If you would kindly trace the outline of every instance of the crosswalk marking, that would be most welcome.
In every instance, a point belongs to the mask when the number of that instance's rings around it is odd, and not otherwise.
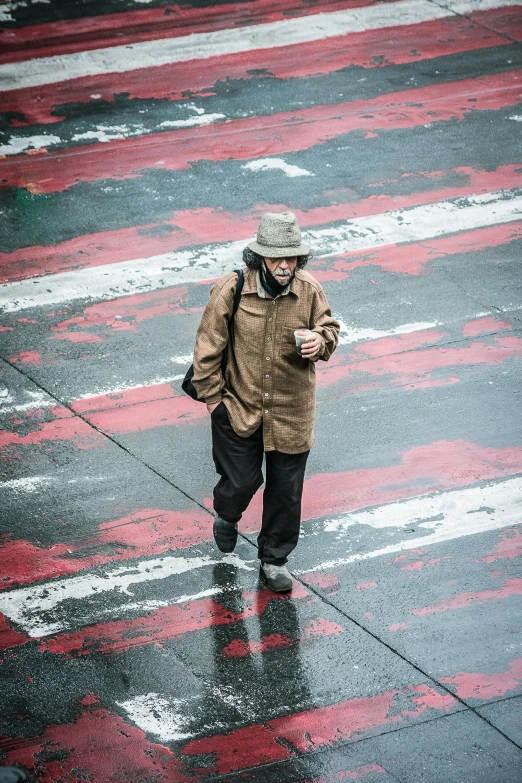
[[[367,526],[376,530],[391,528],[407,530],[410,534],[404,539],[370,551],[324,561],[296,573],[310,573],[333,568],[365,560],[447,541],[470,535],[494,530],[515,524],[520,521],[522,512],[522,477],[516,477],[502,482],[447,492],[425,497],[422,496],[381,506],[374,509],[352,512],[321,523],[315,532],[337,533],[337,546],[346,539],[345,533],[356,526]],[[425,535],[410,535],[422,531]]]
[[[460,0],[457,12],[424,0],[398,0],[392,3],[372,5],[353,9],[324,13],[233,29],[229,29],[112,47],[0,65],[0,91],[31,87],[99,74],[123,72],[204,58],[223,56],[234,53],[287,46],[374,29],[415,24],[451,16],[455,13],[470,13],[478,7],[473,0]],[[486,0],[479,5],[481,10],[502,7],[516,4],[515,0]]]
[[[193,250],[185,250],[113,264],[7,283],[0,286],[0,312],[16,312],[30,308],[54,305],[81,299],[93,299],[106,300],[187,283],[215,279],[232,270],[250,237],[230,243],[203,246]],[[520,188],[446,200],[433,204],[416,206],[354,219],[335,226],[303,231],[304,240],[312,245],[316,257],[351,251],[368,250],[389,244],[413,242],[487,226],[516,221],[522,217],[522,194]]]

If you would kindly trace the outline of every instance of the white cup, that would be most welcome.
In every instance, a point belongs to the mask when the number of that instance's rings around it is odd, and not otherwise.
[[[302,355],[301,351],[301,347],[303,343],[307,341],[312,334],[312,330],[302,328],[294,331],[294,335],[296,343],[297,351],[298,355]]]

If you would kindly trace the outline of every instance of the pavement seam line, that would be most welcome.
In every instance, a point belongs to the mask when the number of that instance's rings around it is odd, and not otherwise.
[[[384,731],[376,734],[351,741],[341,741],[337,745],[323,747],[305,754],[296,755],[291,758],[266,763],[229,773],[224,776],[221,775],[217,776],[211,775],[206,779],[211,782],[214,781],[217,783],[221,780],[228,778],[239,778],[246,772],[260,770],[265,770],[278,764],[287,764],[332,751],[369,742],[376,739],[403,731],[412,730],[419,726],[429,724],[450,718],[454,715],[459,715],[466,714],[466,710],[460,710],[460,711],[445,715],[436,716],[400,727],[392,728],[388,731]],[[396,778],[389,770],[383,767],[396,783],[401,783],[400,779]],[[308,778],[304,783],[309,783]],[[258,724],[265,725],[265,722]]]
[[[59,404],[71,412],[73,416],[81,420],[85,423],[92,429],[114,444],[129,456],[133,458],[160,478],[168,483],[172,487],[211,516],[215,516],[205,506],[185,492],[172,481],[141,459],[126,447],[113,437],[91,423],[80,414],[73,410],[68,403],[63,401],[28,374],[4,357],[0,357],[0,359],[42,391],[47,394]]]
[[[352,622],[378,642],[385,646],[387,649],[413,668],[461,704],[465,709],[470,711],[499,733],[513,745],[520,750],[522,750],[522,746],[513,740],[486,718],[478,713],[476,709],[448,688],[441,682],[427,672],[422,669],[422,667],[410,660],[387,642],[360,622],[352,617],[345,611],[337,606],[325,596],[322,596],[317,589],[303,581],[297,576],[293,577],[324,602],[340,613],[344,617]]]
[[[493,27],[490,27],[484,23],[472,18],[471,11],[467,14],[456,11],[450,6],[446,5],[442,2],[437,2],[437,0],[429,0],[432,4],[449,11],[456,17],[459,17],[467,20],[487,30],[505,38],[515,44],[521,44],[517,39],[513,38],[508,34],[497,30]],[[487,9],[490,10],[501,10],[498,8],[496,9]],[[480,11],[480,7],[475,10]]]
[[[349,620],[379,643],[385,647],[392,653],[416,670],[425,678],[436,685],[462,705],[463,709],[470,711],[506,739],[518,749],[522,751],[522,746],[518,744],[498,728],[487,718],[479,713],[475,709],[437,680],[426,672],[418,665],[411,661],[405,656],[362,624],[321,594],[314,587],[307,584],[297,576],[292,577],[312,593],[321,601],[332,608],[342,616]],[[171,481],[138,457],[118,441],[90,423],[77,413],[66,403],[62,401],[21,369],[17,367],[7,359],[0,357],[9,366],[33,383],[40,389],[66,408],[76,417],[82,420],[92,429],[104,437],[167,483],[213,517],[211,512],[204,506],[185,492]],[[245,534],[240,533],[241,538],[251,546],[257,548],[255,544],[247,538]],[[445,716],[439,716],[435,719],[439,719]]]
[[[442,266],[440,270],[441,274],[449,280],[451,284],[461,291],[463,295],[477,306],[483,308],[491,310],[491,315],[504,315],[513,314],[513,318],[517,319],[516,313],[522,308],[518,307],[503,309],[496,305],[482,302],[475,298],[464,288],[463,284],[460,280],[456,280],[452,275],[450,271],[447,267]],[[517,327],[513,326],[513,331],[517,331]]]

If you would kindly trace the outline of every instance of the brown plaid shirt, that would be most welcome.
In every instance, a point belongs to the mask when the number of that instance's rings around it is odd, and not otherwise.
[[[339,323],[333,317],[322,287],[307,271],[298,269],[288,291],[274,299],[266,295],[259,282],[259,273],[245,269],[245,280],[240,304],[234,320],[234,336],[224,379],[221,370],[221,357],[228,340],[228,318],[232,311],[237,275],[233,272],[220,279],[213,287],[198,330],[194,355],[194,385],[200,398],[211,404],[224,400],[233,428],[238,435],[248,437],[263,423],[264,451],[276,450],[286,453],[298,453],[309,450],[313,444],[313,429],[315,413],[315,362],[300,357],[297,353],[293,331],[299,328],[308,328],[322,335],[324,344],[320,359],[327,361],[337,346]]]

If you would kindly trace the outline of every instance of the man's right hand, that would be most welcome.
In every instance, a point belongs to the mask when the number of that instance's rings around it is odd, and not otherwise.
[[[207,402],[207,409],[210,415],[216,408],[217,408],[220,403],[220,401],[215,403],[209,404]]]

